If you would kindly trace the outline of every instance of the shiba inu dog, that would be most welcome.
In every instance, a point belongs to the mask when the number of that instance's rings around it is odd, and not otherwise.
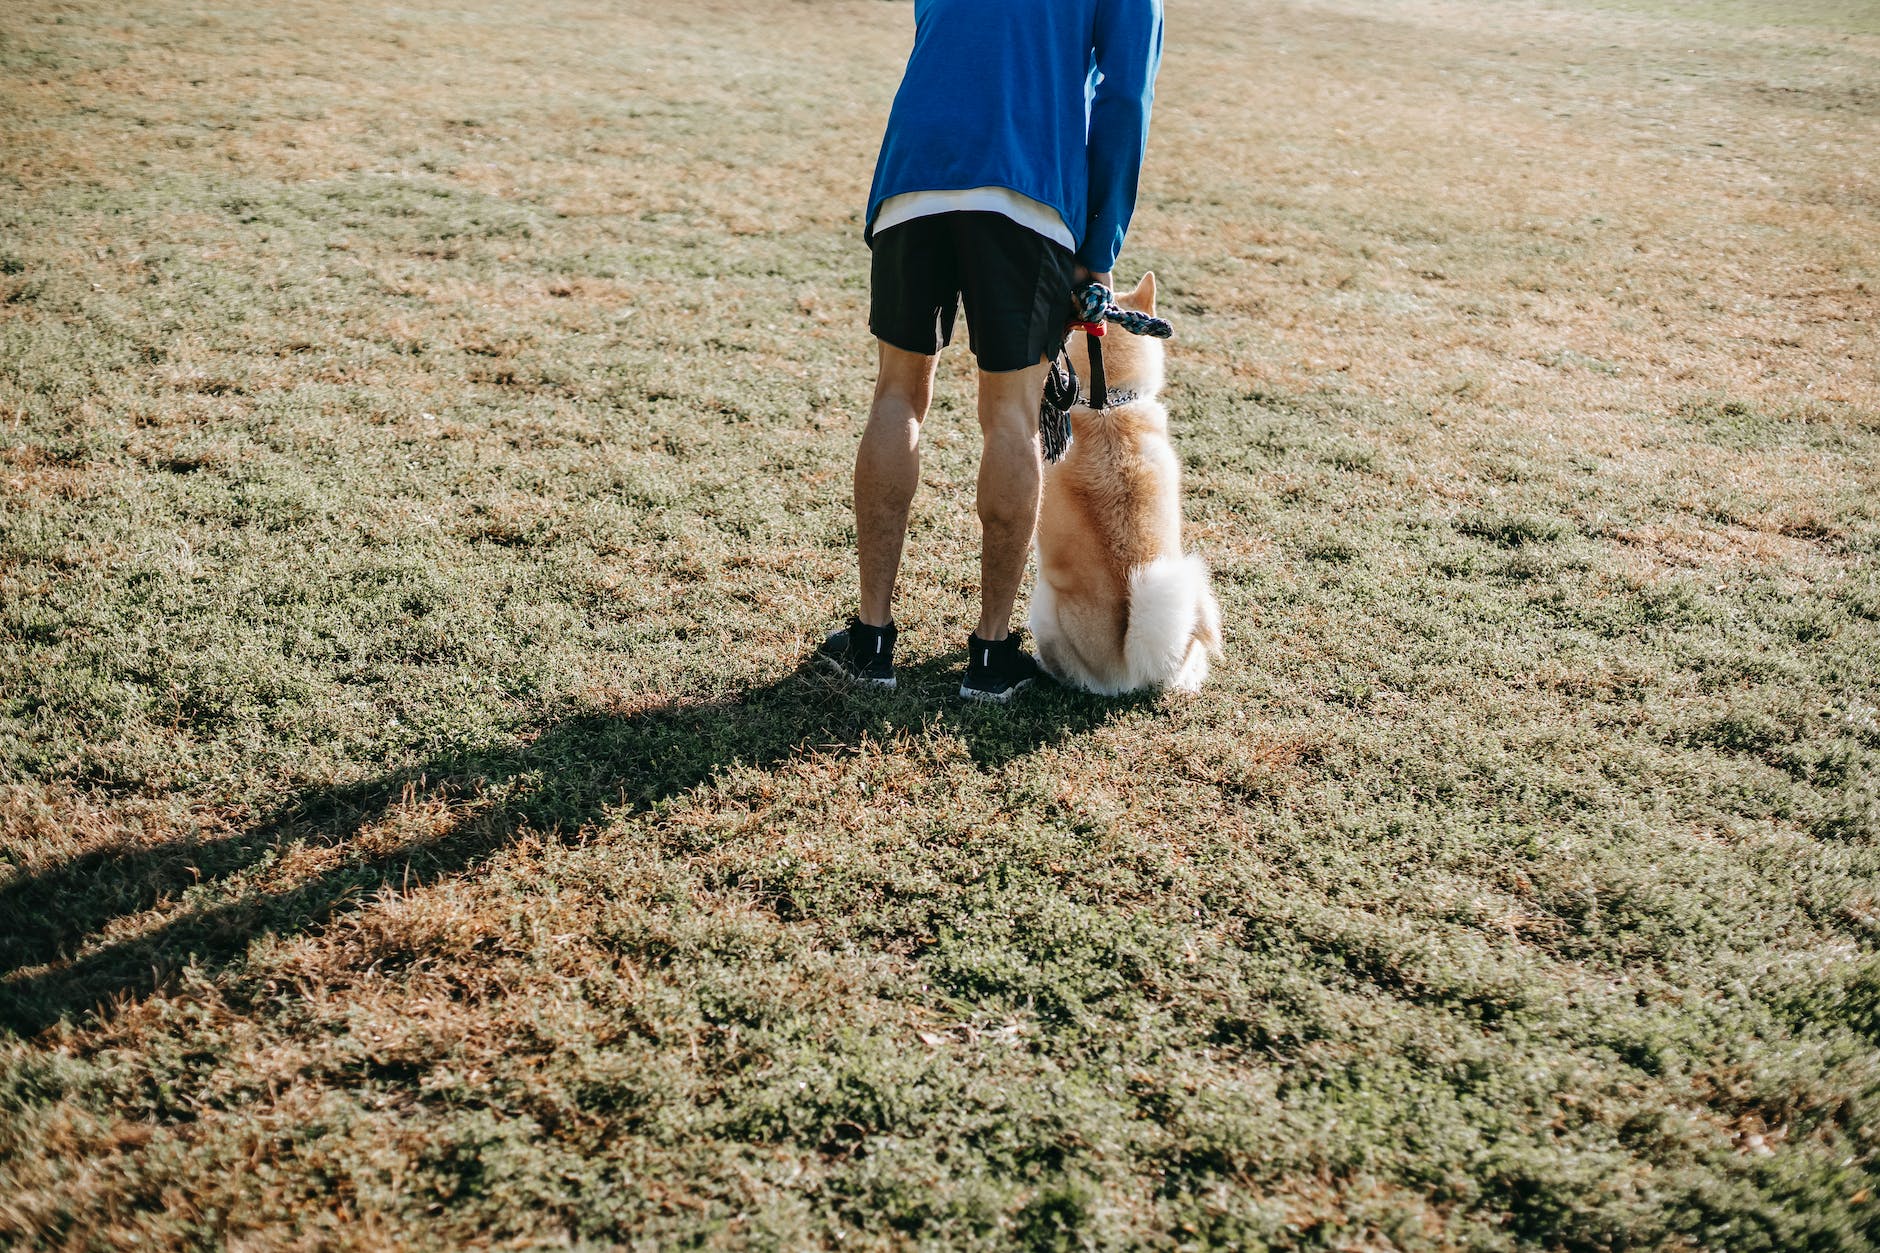
[[[1109,394],[1107,407],[1094,411],[1082,398],[1071,411],[1072,443],[1061,461],[1046,466],[1036,544],[1040,567],[1028,621],[1041,664],[1059,681],[1110,696],[1150,688],[1197,689],[1208,673],[1209,657],[1220,655],[1220,616],[1204,562],[1182,551],[1179,462],[1167,435],[1167,412],[1156,399],[1164,380],[1164,349],[1158,339],[1114,332],[1104,337],[1103,359]],[[1154,315],[1155,277],[1148,272],[1132,292],[1117,295],[1117,305]],[[1075,333],[1070,351],[1080,378],[1090,378],[1086,337]]]

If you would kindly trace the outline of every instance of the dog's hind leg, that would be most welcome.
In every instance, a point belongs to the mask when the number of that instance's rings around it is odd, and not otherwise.
[[[1034,592],[1029,622],[1040,662],[1053,677],[1063,683],[1103,695],[1114,695],[1131,689],[1122,658],[1113,645],[1107,649],[1102,644],[1121,635],[1113,615],[1076,597],[1065,600],[1041,578]]]
[[[1064,665],[1062,644],[1063,632],[1058,610],[1058,599],[1055,589],[1041,576],[1035,585],[1028,614],[1027,624],[1037,650],[1038,659],[1046,671],[1060,681],[1075,681]]]
[[[1191,692],[1198,691],[1209,673],[1209,651],[1198,637],[1191,641],[1181,667],[1169,684],[1172,689]]]
[[[1195,638],[1208,655],[1218,658],[1222,656],[1223,642],[1220,608],[1211,588],[1206,581],[1206,572],[1204,566],[1199,602],[1199,615]]]

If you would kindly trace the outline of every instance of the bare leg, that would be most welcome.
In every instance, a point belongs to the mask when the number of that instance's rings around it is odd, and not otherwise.
[[[975,633],[985,641],[1005,639],[1036,526],[1042,477],[1038,439],[1039,406],[1047,365],[1042,362],[1024,370],[997,373],[979,372],[978,412],[983,440],[977,488],[978,513],[982,524],[981,593],[982,615]]]
[[[854,495],[860,574],[860,619],[865,624],[878,627],[890,624],[892,595],[901,560],[911,502],[918,483],[920,465],[918,443],[920,429],[931,400],[937,357],[909,352],[881,342],[878,379],[869,416],[860,444],[854,475]]]

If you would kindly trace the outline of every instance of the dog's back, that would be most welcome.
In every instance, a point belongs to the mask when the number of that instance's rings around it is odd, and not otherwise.
[[[1099,693],[1114,694],[1151,687],[1197,688],[1220,641],[1219,613],[1201,559],[1181,553],[1180,466],[1167,437],[1167,413],[1154,398],[1162,379],[1160,342],[1117,335],[1106,337],[1105,371],[1115,391],[1135,393],[1132,399],[1098,412],[1080,406],[1072,412],[1074,439],[1063,460],[1046,470],[1038,531],[1039,577],[1032,604],[1031,627],[1043,665],[1060,679]],[[1118,298],[1122,305],[1153,313],[1154,275],[1146,275],[1135,291]]]

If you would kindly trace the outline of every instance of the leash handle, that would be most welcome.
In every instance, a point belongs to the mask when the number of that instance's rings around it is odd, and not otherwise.
[[[1113,293],[1105,285],[1091,281],[1073,291],[1074,321],[1087,329],[1092,325],[1102,326],[1107,310],[1114,307]]]

